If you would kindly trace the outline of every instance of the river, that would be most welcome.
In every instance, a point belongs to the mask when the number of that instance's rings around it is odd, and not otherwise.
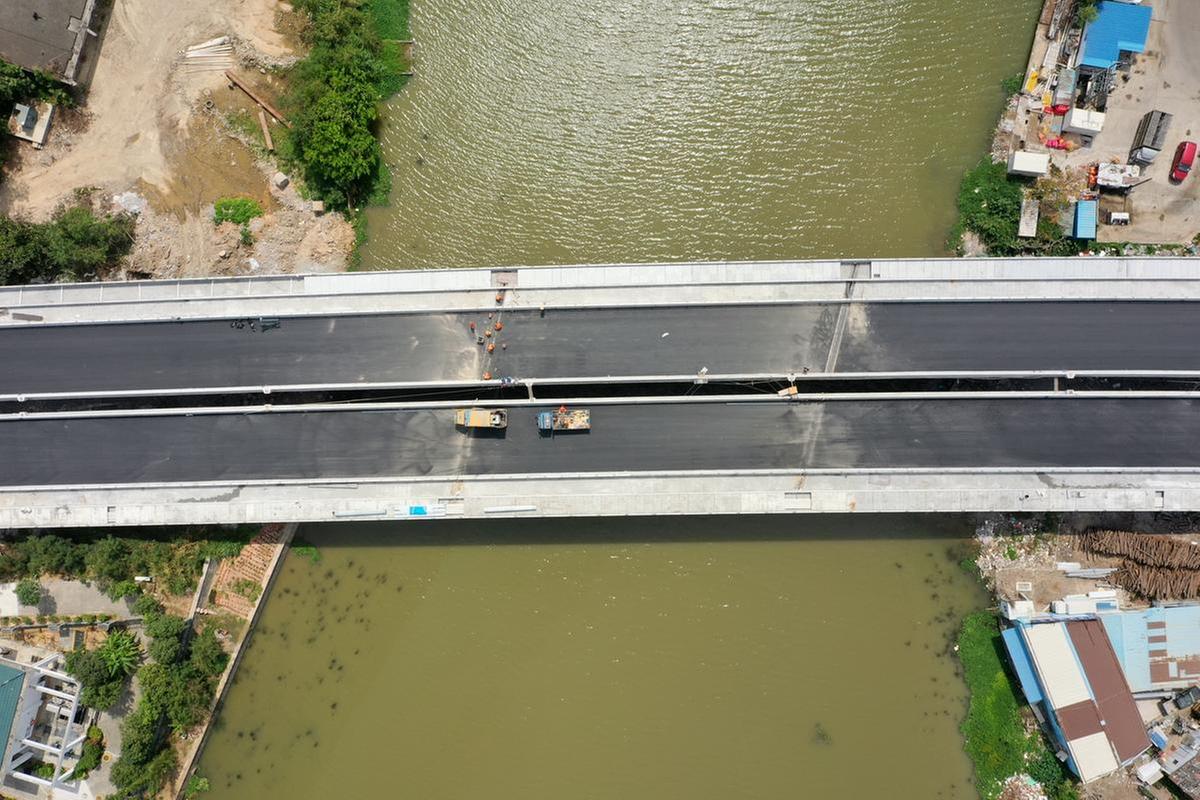
[[[503,800],[832,797],[916,800],[971,798],[970,772],[957,731],[965,695],[950,648],[959,615],[983,601],[977,585],[957,565],[970,526],[959,518],[825,518],[465,522],[308,526],[300,532],[320,547],[319,565],[291,554],[284,565],[200,767],[219,798],[417,797],[425,800],[485,797]]]
[[[412,0],[412,23],[416,40],[415,79],[390,105],[383,130],[384,151],[395,178],[390,207],[371,210],[364,266],[386,268],[680,260],[930,256],[944,253],[959,177],[983,154],[1002,103],[1001,80],[1023,70],[1040,0],[648,0],[618,3],[589,0]]]
[[[289,556],[200,765],[217,798],[486,797],[507,800],[830,797],[967,800],[975,795],[957,731],[965,695],[949,646],[959,615],[984,599],[956,562],[971,527],[959,517],[780,518],[311,525],[301,532],[324,553],[320,565]],[[776,0],[604,3],[587,0],[412,0],[417,77],[388,107],[383,134],[394,181],[391,206],[371,211],[364,265],[377,268],[625,261],[939,255],[945,246],[959,176],[984,150],[1001,102],[999,81],[1021,70],[1040,0]]]

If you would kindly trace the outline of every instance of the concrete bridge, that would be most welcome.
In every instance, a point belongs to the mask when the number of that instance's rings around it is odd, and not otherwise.
[[[941,511],[1187,510],[1200,508],[1200,261],[1151,259],[907,260],[619,265],[371,273],[2,288],[0,298],[0,528],[321,520],[663,514]],[[593,431],[571,436],[539,436],[535,413],[564,404],[592,408]],[[508,408],[510,425],[503,434],[469,436],[453,426],[453,409],[467,405]]]

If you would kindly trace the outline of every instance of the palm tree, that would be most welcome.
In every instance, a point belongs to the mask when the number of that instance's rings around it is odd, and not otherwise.
[[[117,631],[110,634],[105,641],[97,651],[112,677],[131,675],[134,672],[142,658],[141,647],[134,636],[124,631]]]

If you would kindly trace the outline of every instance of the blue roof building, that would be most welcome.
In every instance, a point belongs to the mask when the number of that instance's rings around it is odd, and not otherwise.
[[[1132,692],[1157,692],[1183,688],[1200,683],[1200,604],[1170,607],[1158,607],[1101,615],[1101,619]]]
[[[1122,52],[1141,53],[1145,51],[1153,9],[1146,5],[1104,0],[1099,3],[1097,19],[1087,25],[1083,35],[1080,66],[1102,71],[1110,69],[1119,61]]]
[[[1021,623],[1002,632],[1002,640],[1023,692],[1039,722],[1052,738],[1055,749],[1065,751],[1067,767],[1085,783],[1110,773],[1130,763],[1151,745],[1116,655],[1101,623],[1094,619],[1072,619],[1064,622]]]
[[[1097,234],[1097,224],[1098,204],[1097,200],[1079,200],[1075,208],[1074,231],[1074,238],[1081,239],[1095,239]]]

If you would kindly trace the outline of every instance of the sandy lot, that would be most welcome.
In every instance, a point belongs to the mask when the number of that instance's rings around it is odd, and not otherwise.
[[[196,70],[182,64],[185,47],[227,34],[235,38],[240,62],[236,72],[270,88],[271,80],[256,65],[285,65],[296,58],[288,39],[276,30],[276,22],[287,23],[290,7],[271,0],[207,0],[203,2],[167,3],[160,0],[115,0],[88,90],[79,109],[69,111],[53,129],[46,150],[20,148],[0,187],[0,212],[41,221],[80,187],[93,187],[105,202],[120,194],[128,207],[141,207],[136,248],[129,260],[128,275],[165,277],[262,272],[325,271],[343,269],[354,235],[340,214],[315,216],[291,186],[281,191],[269,183],[276,166],[225,123],[224,112],[252,106],[241,94],[228,88],[221,70]],[[215,229],[211,221],[211,204],[220,196],[252,196],[266,207],[267,216],[255,222],[255,245],[239,244],[237,231]]]
[[[1129,80],[1116,88],[1109,99],[1104,129],[1095,139],[1091,148],[1082,148],[1067,155],[1064,163],[1075,165],[1111,160],[1125,163],[1139,122],[1147,111],[1158,109],[1175,115],[1169,135],[1169,150],[1162,153],[1144,173],[1152,180],[1129,191],[1123,205],[1131,214],[1131,225],[1115,227],[1101,224],[1098,233],[1100,242],[1125,241],[1153,243],[1190,242],[1200,231],[1200,183],[1194,175],[1177,186],[1167,180],[1175,145],[1182,140],[1200,137],[1200,49],[1195,43],[1200,40],[1200,3],[1195,0],[1152,0],[1153,16],[1146,52],[1136,58]],[[1115,207],[1111,200],[1105,207]]]

